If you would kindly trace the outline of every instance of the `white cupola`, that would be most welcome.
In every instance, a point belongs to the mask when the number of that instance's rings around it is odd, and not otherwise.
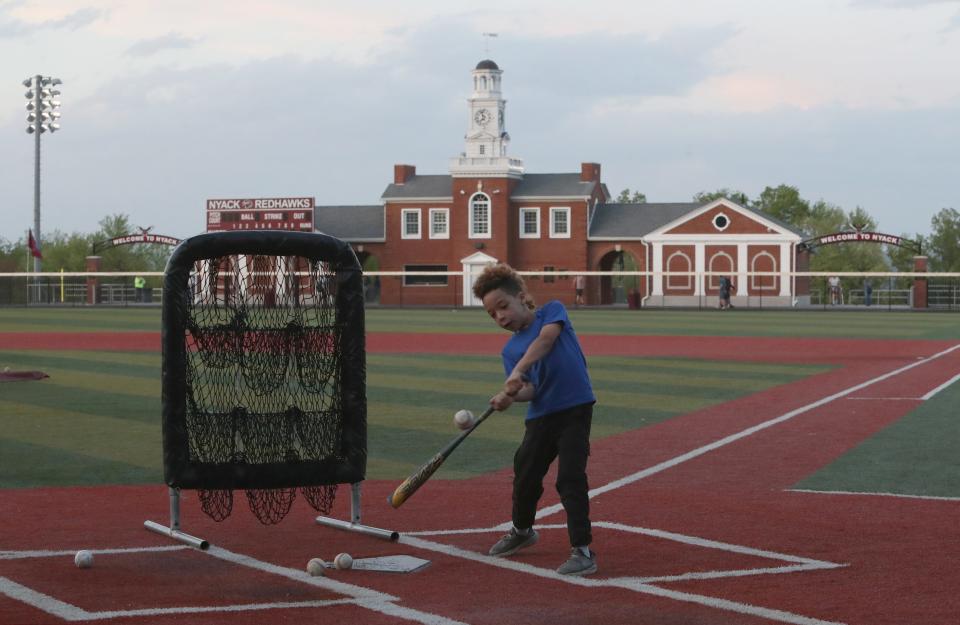
[[[468,130],[465,136],[465,151],[451,162],[451,173],[454,177],[505,176],[521,177],[523,172],[522,160],[509,157],[507,153],[510,138],[505,128],[505,101],[502,96],[501,87],[502,72],[494,61],[488,59],[480,62],[472,72],[473,88],[472,93],[468,100]]]

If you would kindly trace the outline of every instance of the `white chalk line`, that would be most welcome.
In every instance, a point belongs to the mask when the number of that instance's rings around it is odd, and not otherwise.
[[[17,583],[0,575],[0,593],[67,621],[86,621],[116,618],[198,613],[231,612],[278,609],[328,607],[342,605],[353,605],[394,617],[427,625],[467,625],[461,622],[438,615],[396,605],[397,597],[368,588],[342,582],[324,576],[314,577],[302,570],[276,565],[214,546],[205,551],[195,550],[185,545],[163,547],[103,549],[91,550],[97,553],[112,553],[161,552],[188,549],[229,562],[348,596],[350,599],[263,603],[217,606],[185,606],[112,611],[88,611]],[[34,557],[55,557],[75,554],[76,550],[53,551],[0,551],[6,560]]]
[[[656,474],[757,433],[897,375],[946,355],[960,348],[959,344],[927,357],[918,357],[916,361],[808,404],[699,448],[589,491],[590,498],[609,492]],[[663,589],[636,578],[628,581],[606,580],[609,584],[676,600],[703,604],[712,607],[761,616],[774,620],[801,625],[820,625],[832,623],[795,614],[704,596]],[[401,534],[400,542],[495,566],[515,570],[572,584],[590,586],[600,581],[562,576],[552,571],[488,556],[455,547],[418,538],[411,533]],[[562,503],[540,509],[535,517],[539,519],[562,511]],[[823,562],[824,566],[800,564],[804,571],[813,568],[833,568],[845,565]],[[510,521],[480,531],[504,531],[512,527]],[[472,530],[455,530],[436,533],[445,535],[470,532]]]
[[[882,401],[924,401],[924,397],[847,397],[846,400]]]
[[[596,521],[591,524],[593,528],[600,528],[645,535],[699,547],[763,558],[778,560],[818,568],[837,568],[845,565],[835,563],[729,543],[661,530],[634,526],[608,521]],[[404,536],[438,536],[464,534],[490,533],[502,531],[498,526],[487,528],[471,528],[455,530],[447,530],[404,532]],[[536,529],[566,529],[566,524],[536,524]]]
[[[949,348],[886,373],[790,411],[779,416],[725,437],[676,457],[657,464],[589,491],[590,498],[609,492],[664,471],[699,457],[791,419],[863,389],[944,356],[960,348],[960,343]],[[560,512],[563,504],[558,503],[539,510],[535,516],[539,519]]]
[[[928,400],[951,385],[960,380],[960,374],[957,374],[952,378],[929,392],[923,396],[923,400]]]
[[[602,579],[562,575],[552,570],[527,564],[520,561],[498,558],[474,552],[450,545],[435,542],[401,533],[399,542],[415,547],[496,567],[581,587],[596,588],[619,588],[683,602],[697,604],[712,608],[760,617],[794,625],[845,625],[832,621],[826,621],[788,612],[690,593],[664,589],[642,581],[638,578],[620,578]]]
[[[786,492],[793,492],[813,494],[832,495],[863,496],[884,497],[910,499],[954,502],[960,501],[960,497],[934,496],[905,494],[881,492],[836,491],[826,491],[806,489],[787,489]]]
[[[67,556],[72,558],[80,549],[72,550],[36,550],[18,551],[8,550],[0,551],[0,560],[35,558],[48,557],[60,557]],[[175,546],[161,546],[130,548],[85,549],[95,554],[123,554],[143,552],[164,552],[191,549],[191,547],[184,545],[177,545]]]

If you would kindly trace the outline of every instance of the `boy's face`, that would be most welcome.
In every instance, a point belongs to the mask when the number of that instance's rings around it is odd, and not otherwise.
[[[514,332],[521,330],[527,326],[533,317],[533,313],[526,305],[526,294],[522,291],[515,295],[511,295],[500,289],[496,289],[487,293],[483,298],[483,304],[486,311],[501,328]]]

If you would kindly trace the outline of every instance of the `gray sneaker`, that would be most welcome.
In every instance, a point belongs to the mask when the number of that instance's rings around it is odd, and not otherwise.
[[[522,535],[517,533],[515,528],[512,528],[510,532],[504,536],[490,548],[488,554],[497,557],[504,557],[509,556],[519,550],[533,545],[537,543],[539,537],[537,532],[531,528],[530,534]]]
[[[571,549],[571,554],[568,560],[556,570],[561,575],[583,576],[592,574],[597,571],[596,554],[590,550],[590,557],[583,555],[580,549],[576,547]]]

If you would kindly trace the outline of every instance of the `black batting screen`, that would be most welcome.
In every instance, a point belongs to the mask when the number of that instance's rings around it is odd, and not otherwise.
[[[366,417],[363,289],[360,265],[349,245],[333,237],[312,233],[261,231],[210,233],[187,239],[176,248],[167,266],[163,297],[163,434],[165,482],[172,487],[198,490],[204,511],[218,521],[231,513],[234,490],[244,490],[251,508],[263,523],[275,523],[285,516],[299,491],[312,506],[327,514],[337,485],[362,481],[366,464]]]

